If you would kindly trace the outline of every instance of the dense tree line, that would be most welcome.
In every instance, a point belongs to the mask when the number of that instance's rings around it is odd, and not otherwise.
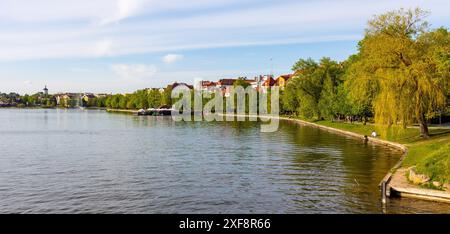
[[[311,59],[300,59],[293,67],[295,75],[288,83],[282,95],[283,112],[294,114],[305,118],[324,119],[338,119],[342,118],[359,119],[365,122],[372,117],[377,123],[390,125],[399,124],[404,126],[415,123],[419,124],[422,137],[428,137],[428,120],[448,110],[450,74],[450,34],[447,28],[430,29],[424,19],[428,14],[420,9],[410,10],[401,9],[377,16],[370,20],[363,39],[358,43],[358,53],[349,57],[346,61],[340,63],[325,57],[318,62]]]
[[[54,96],[52,95],[44,95],[44,94],[40,92],[32,95],[25,94],[23,96],[16,93],[0,93],[0,107],[55,107],[56,105],[56,100]]]
[[[162,91],[158,89],[149,89],[139,90],[131,94],[117,94],[109,96],[104,100],[104,106],[109,108],[120,109],[139,109],[158,108],[162,106],[172,106],[171,93],[171,88],[167,88]]]

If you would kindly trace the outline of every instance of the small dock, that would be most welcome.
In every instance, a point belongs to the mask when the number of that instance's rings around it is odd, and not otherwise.
[[[136,112],[138,116],[170,116],[172,112],[172,109],[146,109],[148,110],[141,109]]]
[[[389,182],[388,187],[391,197],[392,195],[397,196],[415,198],[450,203],[450,191],[443,191],[424,188],[417,185],[413,185],[407,181],[407,177],[408,169],[401,168],[396,171],[392,176],[392,178]]]

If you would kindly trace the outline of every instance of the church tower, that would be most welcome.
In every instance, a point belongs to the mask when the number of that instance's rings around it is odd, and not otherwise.
[[[45,86],[44,90],[43,88],[44,94],[46,96],[48,96],[48,89],[46,85]]]

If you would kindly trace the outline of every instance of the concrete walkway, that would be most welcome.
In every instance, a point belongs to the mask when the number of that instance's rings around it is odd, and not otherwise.
[[[402,197],[407,197],[416,198],[435,201],[444,202],[450,203],[450,191],[443,191],[423,188],[417,185],[411,184],[407,179],[407,175],[408,169],[400,168],[393,174],[390,181],[388,185],[388,190],[390,190],[390,196],[396,195]]]

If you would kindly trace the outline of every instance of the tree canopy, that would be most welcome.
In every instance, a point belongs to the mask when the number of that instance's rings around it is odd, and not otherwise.
[[[442,28],[435,30],[430,30],[427,23],[424,19],[428,13],[418,9],[406,11],[402,9],[377,16],[369,21],[365,37],[359,44],[359,51],[360,61],[354,64],[356,80],[355,86],[363,84],[373,88],[374,94],[373,105],[376,121],[383,124],[401,124],[405,126],[414,122],[420,123],[422,137],[428,137],[427,119],[433,117],[439,109],[444,108],[446,103],[446,94],[448,87],[449,76],[448,61],[450,39],[448,31]],[[359,90],[359,96],[367,95],[366,91]]]
[[[404,126],[415,123],[419,124],[422,137],[428,137],[428,120],[448,109],[447,105],[450,98],[450,34],[447,28],[430,29],[425,19],[429,13],[418,8],[410,10],[402,9],[375,16],[369,21],[365,33],[364,39],[359,42],[357,54],[350,56],[347,60],[340,63],[324,57],[318,63],[312,59],[301,59],[293,65],[294,76],[287,84],[282,96],[283,111],[287,113],[294,113],[306,118],[327,118],[332,119],[347,116],[356,117],[366,122],[368,118],[373,117],[376,123],[389,125],[398,124]]]

